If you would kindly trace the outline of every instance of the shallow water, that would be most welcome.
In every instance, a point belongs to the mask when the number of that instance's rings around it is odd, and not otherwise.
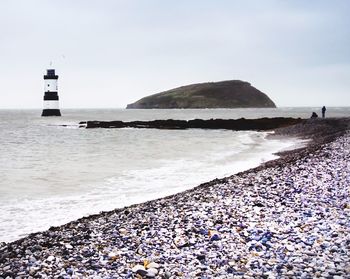
[[[285,108],[283,109],[191,110],[126,110],[120,109],[92,110],[62,110],[63,117],[40,118],[40,110],[0,110],[0,211],[0,241],[12,241],[33,232],[46,229],[53,225],[59,225],[83,216],[153,199],[185,190],[207,181],[229,175],[258,165],[262,162],[276,158],[273,153],[297,143],[296,139],[282,140],[266,140],[266,133],[248,131],[200,130],[110,129],[78,129],[78,122],[85,120],[133,120],[215,118],[248,118],[285,116],[308,117],[313,108]],[[329,116],[350,116],[350,108],[334,108],[328,110]],[[62,124],[69,125],[62,128]]]

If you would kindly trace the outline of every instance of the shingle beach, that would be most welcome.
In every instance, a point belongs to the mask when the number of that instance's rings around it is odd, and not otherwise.
[[[0,278],[284,278],[350,278],[350,144],[349,119],[319,120],[283,129],[278,133],[285,136],[309,136],[312,140],[308,147],[284,153],[281,158],[258,167],[223,179],[218,179],[201,185],[191,190],[168,197],[129,207],[86,217],[59,227],[52,227],[48,231],[37,233],[11,243],[0,243]]]

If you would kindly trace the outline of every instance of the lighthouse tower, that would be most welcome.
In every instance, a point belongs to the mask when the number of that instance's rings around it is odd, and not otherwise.
[[[44,101],[42,115],[40,116],[61,116],[59,105],[58,89],[57,85],[58,75],[55,74],[55,69],[47,69],[47,72],[45,76],[44,74],[44,88],[45,92],[44,97]]]

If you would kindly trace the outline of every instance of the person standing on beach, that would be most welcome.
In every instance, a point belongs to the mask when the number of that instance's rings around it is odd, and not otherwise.
[[[326,107],[324,105],[322,108],[322,118],[325,118]]]

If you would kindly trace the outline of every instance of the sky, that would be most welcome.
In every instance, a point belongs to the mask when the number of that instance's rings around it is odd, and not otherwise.
[[[267,94],[279,107],[298,106],[350,106],[350,1],[346,0],[240,0],[176,0],[62,0],[58,1],[44,0],[0,0],[0,108],[41,108],[44,84],[43,75],[48,68],[55,68],[59,78],[58,83],[61,108],[121,108],[145,96],[188,84],[236,79],[250,82],[254,87]]]

